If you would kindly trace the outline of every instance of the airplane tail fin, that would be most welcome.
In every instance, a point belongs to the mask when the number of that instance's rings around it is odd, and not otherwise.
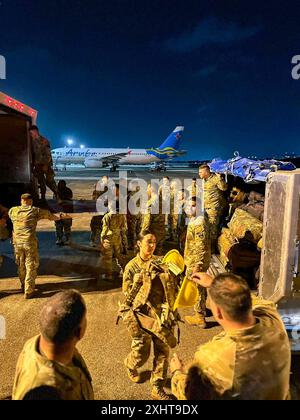
[[[161,150],[163,150],[167,148],[175,149],[175,151],[179,151],[180,150],[180,146],[183,130],[184,132],[184,127],[182,126],[177,126],[158,149]]]

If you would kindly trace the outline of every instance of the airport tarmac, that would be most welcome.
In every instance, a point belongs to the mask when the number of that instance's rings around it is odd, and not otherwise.
[[[75,200],[91,200],[93,191],[96,184],[105,174],[117,183],[119,182],[120,177],[126,178],[130,181],[137,179],[142,179],[147,182],[151,182],[151,180],[162,180],[163,176],[168,176],[170,180],[177,179],[181,181],[184,187],[184,180],[189,185],[190,185],[194,177],[198,178],[198,168],[171,168],[164,172],[151,172],[149,168],[141,167],[136,168],[136,167],[131,166],[129,167],[123,167],[116,172],[110,172],[109,169],[88,169],[77,167],[68,168],[65,172],[64,170],[56,171],[55,176],[56,181],[63,180],[67,181],[67,186],[72,189]],[[52,199],[52,194],[48,190],[47,199]]]
[[[55,171],[56,177],[58,179],[92,179],[97,180],[103,176],[106,175],[113,179],[118,178],[120,172],[126,172],[129,179],[138,177],[144,179],[163,178],[164,176],[168,176],[171,178],[192,178],[198,175],[198,168],[179,167],[175,167],[169,168],[165,171],[151,171],[148,167],[142,166],[123,166],[119,168],[116,172],[111,172],[108,168],[104,169],[92,169],[81,167],[72,167],[68,166],[66,170],[61,169]]]

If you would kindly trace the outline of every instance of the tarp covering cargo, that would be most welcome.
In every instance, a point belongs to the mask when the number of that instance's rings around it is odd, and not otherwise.
[[[229,174],[234,176],[241,177],[246,183],[250,183],[265,182],[268,175],[272,172],[279,170],[291,171],[296,169],[296,167],[293,163],[289,162],[285,162],[276,160],[254,160],[246,158],[243,158],[237,155],[233,159],[227,160],[222,160],[216,159],[209,163],[209,165],[212,171],[218,173]]]

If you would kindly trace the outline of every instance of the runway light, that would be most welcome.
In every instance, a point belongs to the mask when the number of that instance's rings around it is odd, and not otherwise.
[[[71,139],[67,139],[67,144],[71,146],[72,145],[74,144],[74,141]]]
[[[80,147],[80,149],[84,149],[85,147],[86,146],[81,144]]]

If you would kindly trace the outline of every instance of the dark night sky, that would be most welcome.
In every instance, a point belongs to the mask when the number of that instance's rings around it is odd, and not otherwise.
[[[1,90],[39,110],[38,122],[42,133],[48,137],[54,147],[62,146],[68,135],[90,147],[158,147],[172,129],[178,124],[186,126],[182,148],[189,150],[188,158],[196,159],[231,156],[234,149],[245,155],[260,155],[294,151],[300,154],[299,138],[300,124],[300,82],[291,78],[291,58],[300,53],[300,1],[196,0],[131,0],[41,0],[0,0],[0,52],[7,60],[7,80],[0,80]]]

